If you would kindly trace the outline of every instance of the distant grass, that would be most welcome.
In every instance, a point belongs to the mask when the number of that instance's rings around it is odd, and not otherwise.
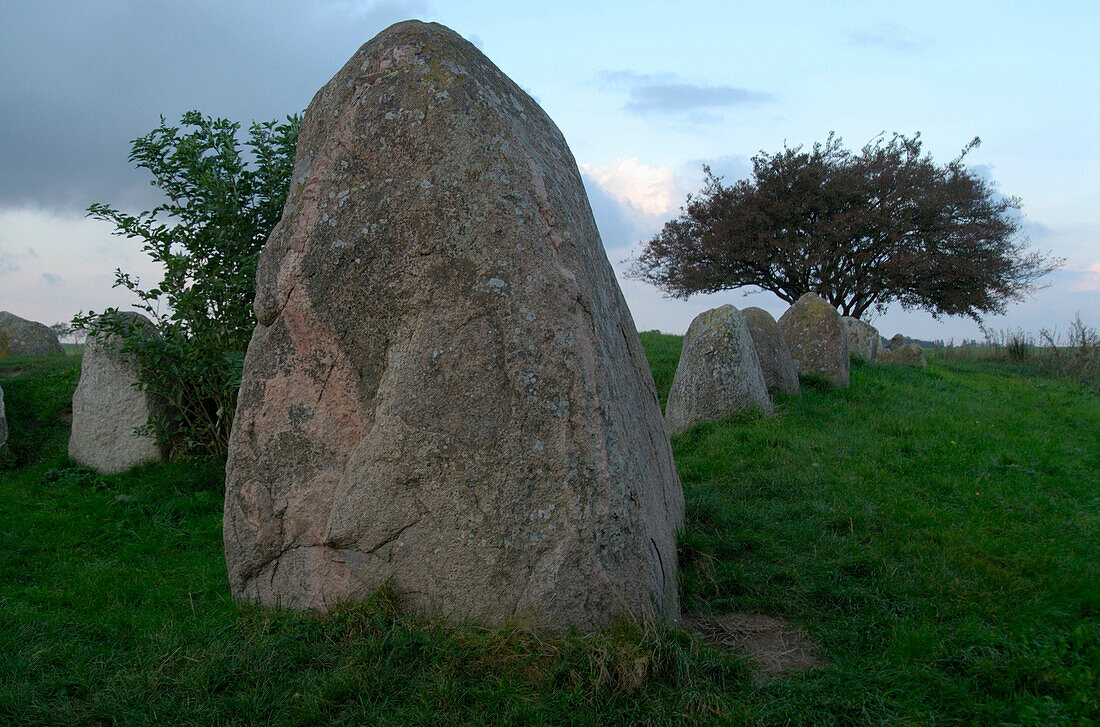
[[[662,412],[666,405],[668,395],[682,350],[683,336],[672,335],[653,332],[640,333],[657,390]]]
[[[221,543],[221,462],[191,460],[104,478],[66,461],[63,413],[76,376],[62,365],[28,361],[19,377],[2,380],[8,402],[38,407],[12,420],[17,457],[0,478],[0,724],[703,724],[1090,724],[1100,719],[1100,484],[1100,400],[1076,384],[963,362],[932,362],[926,370],[856,366],[849,390],[808,387],[802,397],[782,400],[775,418],[750,417],[697,427],[673,441],[688,503],[688,526],[680,539],[684,608],[715,612],[757,611],[780,615],[805,628],[819,643],[829,666],[756,687],[743,660],[709,647],[679,630],[625,627],[604,635],[551,637],[521,627],[451,629],[404,613],[398,596],[383,590],[369,602],[325,616],[235,608],[229,599]],[[680,337],[642,334],[663,403],[679,353]]]
[[[986,371],[995,371],[1011,376],[1059,378],[1079,382],[1093,393],[1100,395],[1100,341],[1089,346],[1067,347],[1032,346],[1028,347],[965,347],[930,349],[925,351],[930,359],[947,366],[963,366],[974,363]]]

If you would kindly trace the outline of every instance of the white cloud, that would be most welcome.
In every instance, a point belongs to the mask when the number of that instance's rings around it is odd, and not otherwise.
[[[621,203],[625,203],[651,217],[666,217],[679,206],[683,194],[682,185],[669,165],[654,167],[641,163],[637,157],[627,159],[620,159],[611,165],[594,166],[585,164],[580,165],[581,172],[593,180],[605,191]]]
[[[1080,273],[1079,278],[1072,283],[1072,290],[1075,292],[1089,292],[1100,291],[1100,261],[1098,261],[1086,266],[1077,268],[1071,268]]]

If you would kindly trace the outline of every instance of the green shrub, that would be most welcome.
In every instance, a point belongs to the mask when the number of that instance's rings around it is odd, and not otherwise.
[[[104,204],[91,204],[89,216],[115,224],[115,234],[142,240],[145,253],[164,268],[164,277],[158,285],[146,288],[132,275],[117,269],[115,285],[125,287],[137,296],[137,307],[151,317],[159,335],[147,338],[134,323],[116,315],[80,314],[74,320],[75,327],[115,333],[124,340],[123,350],[138,357],[142,386],[163,402],[163,410],[149,425],[171,454],[196,453],[217,454],[226,451],[244,353],[255,324],[252,309],[257,259],[262,246],[281,215],[289,184],[300,121],[298,115],[281,122],[252,123],[242,156],[238,123],[190,111],[183,115],[180,127],[168,126],[162,117],[160,127],[133,142],[130,160],[153,175],[152,184],[165,192],[166,202],[133,216]]]

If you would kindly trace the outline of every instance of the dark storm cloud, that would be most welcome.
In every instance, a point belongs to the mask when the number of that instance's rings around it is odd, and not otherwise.
[[[131,140],[153,129],[163,114],[170,123],[190,108],[240,121],[275,119],[304,110],[314,93],[337,72],[356,49],[388,24],[426,13],[426,2],[308,2],[301,0],[244,0],[240,2],[147,0],[137,3],[94,3],[65,0],[4,3],[0,13],[0,150],[0,207],[27,203],[58,209],[80,209],[95,201],[124,205],[153,199],[146,178],[127,163]]]
[[[623,109],[638,114],[648,114],[653,113],[694,115],[699,121],[711,121],[720,119],[719,114],[707,113],[725,108],[772,101],[774,96],[768,93],[723,85],[707,85],[690,83],[674,74],[648,75],[622,70],[618,71],[604,71],[597,75],[599,85],[610,90],[625,90],[629,97]]]

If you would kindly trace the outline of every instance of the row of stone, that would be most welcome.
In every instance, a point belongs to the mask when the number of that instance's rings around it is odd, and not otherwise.
[[[841,388],[849,384],[849,362],[853,356],[869,362],[922,365],[926,364],[919,344],[906,344],[900,333],[886,345],[876,328],[856,318],[841,316],[836,309],[816,293],[808,293],[799,298],[776,322],[768,312],[754,306],[740,311],[730,304],[703,312],[693,320],[684,339],[683,348],[666,405],[666,420],[671,435],[678,435],[698,423],[725,419],[740,412],[756,410],[769,415],[773,410],[772,398],[777,392],[789,396],[800,394],[799,374],[821,377]]]

